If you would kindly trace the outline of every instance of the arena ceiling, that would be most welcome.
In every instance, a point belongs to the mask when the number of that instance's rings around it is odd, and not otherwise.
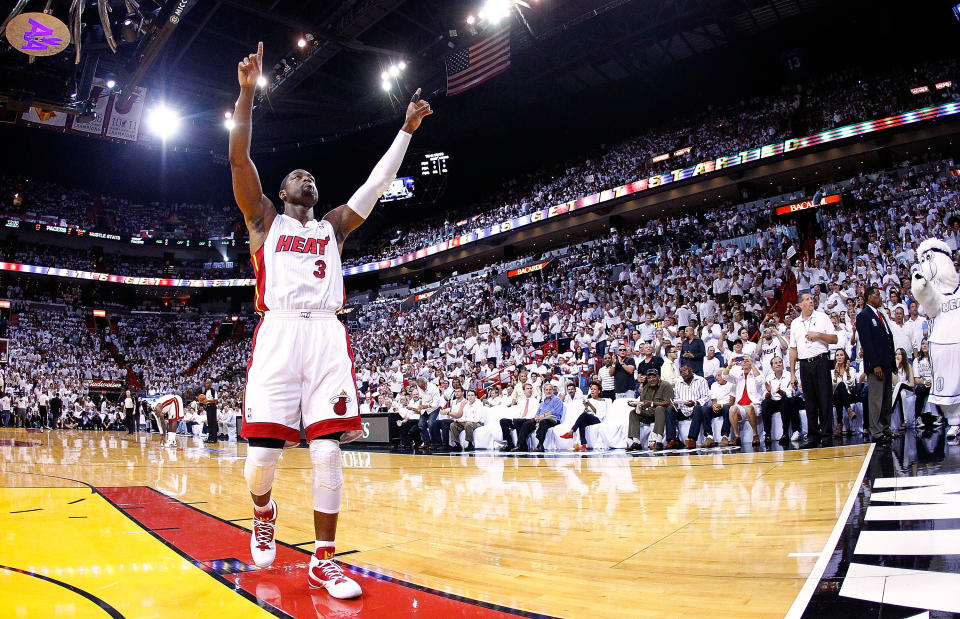
[[[479,12],[486,0],[187,0],[178,24],[163,45],[151,50],[140,43],[121,44],[119,54],[110,54],[103,37],[85,45],[84,53],[100,55],[99,72],[125,62],[125,73],[148,66],[139,80],[181,111],[192,124],[186,144],[224,152],[223,116],[237,96],[235,63],[264,41],[266,71],[273,75],[284,71],[282,59],[296,59],[299,64],[276,85],[269,86],[257,106],[254,151],[281,151],[327,141],[398,118],[411,91],[419,85],[431,100],[442,106],[445,89],[444,56],[480,40],[492,25],[467,26],[466,16]],[[487,97],[501,110],[632,79],[648,79],[671,64],[751,36],[825,4],[823,0],[530,0],[511,2],[511,69],[485,86],[457,98]],[[26,62],[7,47],[0,54],[0,82],[17,70],[22,78]],[[390,96],[380,88],[380,73],[402,59],[408,65]],[[140,10],[169,11],[176,9],[177,0],[140,0]],[[129,0],[98,0],[113,6],[114,29],[131,9]],[[90,30],[97,33],[97,0],[82,0],[88,7],[84,17]],[[300,37],[313,38],[305,48],[296,45]]]

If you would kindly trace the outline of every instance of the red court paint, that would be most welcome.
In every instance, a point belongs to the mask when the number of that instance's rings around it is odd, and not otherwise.
[[[224,580],[262,601],[261,606],[272,611],[271,606],[290,616],[317,618],[454,617],[479,617],[501,619],[509,617],[538,615],[485,605],[479,602],[452,597],[404,583],[394,582],[344,563],[344,568],[363,587],[364,594],[356,600],[338,600],[329,596],[325,590],[311,589],[306,583],[306,570],[312,548],[303,550],[278,543],[276,560],[270,568],[234,573],[221,569]],[[250,534],[248,530],[219,519],[146,487],[97,488],[103,496],[126,515],[159,538],[209,571],[218,571],[216,561],[233,558],[246,563],[251,562],[249,548]]]

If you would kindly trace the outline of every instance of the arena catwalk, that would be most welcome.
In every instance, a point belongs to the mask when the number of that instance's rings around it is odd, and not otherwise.
[[[752,447],[651,452],[464,453],[415,455],[354,450],[342,453],[346,480],[338,561],[363,587],[362,598],[341,601],[302,583],[314,541],[308,518],[311,468],[307,449],[287,450],[278,467],[278,555],[272,567],[259,569],[251,564],[249,501],[242,482],[246,445],[225,442],[214,448],[195,439],[181,439],[179,449],[163,448],[157,436],[101,432],[4,430],[0,436],[0,522],[6,539],[0,550],[0,585],[3,616],[65,616],[180,616],[218,611],[243,616],[315,617],[482,616],[576,617],[593,616],[915,616],[928,610],[932,617],[960,612],[954,586],[957,577],[956,494],[960,477],[960,449],[945,440],[945,431],[918,433],[910,428],[887,445],[853,444],[822,449],[753,451]]]

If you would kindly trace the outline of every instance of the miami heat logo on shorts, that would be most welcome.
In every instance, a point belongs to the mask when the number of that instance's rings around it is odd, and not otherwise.
[[[333,403],[333,411],[336,415],[341,416],[345,415],[347,411],[347,403],[351,401],[351,400],[344,390],[340,392],[342,393],[329,400],[332,405]]]

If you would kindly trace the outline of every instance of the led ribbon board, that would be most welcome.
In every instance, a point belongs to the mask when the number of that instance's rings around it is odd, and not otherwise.
[[[545,208],[524,216],[510,219],[394,258],[343,269],[345,276],[367,273],[397,266],[524,226],[612,200],[694,177],[852,137],[860,136],[892,128],[960,113],[960,101],[947,104],[922,108],[890,117],[848,125],[801,138],[792,138],[778,143],[752,149],[706,161],[667,173],[653,176],[564,203]]]
[[[4,262],[0,262],[0,270],[42,275],[56,276],[95,281],[134,285],[203,288],[255,286],[256,279],[216,279],[212,280],[192,279],[176,279],[126,276],[76,270]]]

